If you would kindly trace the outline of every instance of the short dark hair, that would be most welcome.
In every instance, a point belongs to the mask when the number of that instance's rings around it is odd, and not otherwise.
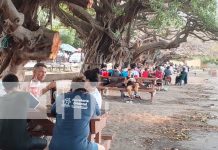
[[[98,82],[99,80],[98,73],[99,75],[99,70],[98,69],[94,69],[92,70],[86,70],[84,73],[84,75],[86,78],[87,79],[91,82]]]
[[[17,76],[13,74],[7,74],[7,75],[3,77],[2,81],[3,85],[6,90],[10,90],[18,86],[19,85],[19,81]]]
[[[102,65],[101,63],[101,69],[104,68],[108,67],[107,66],[107,65],[103,63]]]
[[[99,73],[99,69],[95,68],[97,69],[87,70],[84,72],[84,77],[85,75],[86,79],[88,79],[92,87],[93,86],[97,86],[97,82],[99,81],[99,75],[98,77]]]
[[[47,68],[47,66],[43,63],[39,62],[34,65],[34,69],[37,68],[42,67]]]
[[[134,63],[130,65],[131,70],[132,69],[135,69],[136,68],[136,64]]]
[[[117,69],[119,66],[119,64],[115,64],[114,67],[114,69]]]

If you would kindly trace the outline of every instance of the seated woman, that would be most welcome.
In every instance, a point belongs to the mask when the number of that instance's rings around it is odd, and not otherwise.
[[[146,67],[142,73],[141,77],[146,78],[148,78],[149,74],[149,72],[147,68]]]
[[[101,70],[100,68],[99,74],[103,77],[106,77],[102,79],[104,80],[102,81],[104,86],[110,84],[110,80],[107,78],[105,78],[109,76],[109,73],[107,69],[107,65],[106,64],[102,64],[101,66]]]
[[[124,86],[125,84],[128,93],[129,99],[130,97],[129,101],[132,101],[134,97],[136,98],[140,98],[139,94],[138,96],[139,86],[140,88],[139,82],[138,84],[134,78],[126,78],[125,82],[124,80]],[[133,93],[134,91],[134,95]]]
[[[56,122],[53,131],[53,135],[49,146],[49,150],[102,150],[106,149],[103,146],[88,140],[88,137],[90,133],[90,121],[93,116],[100,115],[99,107],[94,97],[89,94],[85,88],[85,81],[84,77],[79,77],[72,81],[79,82],[77,89],[72,92],[62,94],[58,96],[55,103],[52,108],[52,113],[56,114]]]
[[[155,72],[155,78],[158,78],[157,81],[158,90],[161,90],[163,87],[162,80],[164,76],[164,74],[161,69],[160,66],[155,67],[157,68]]]
[[[126,78],[125,82],[124,80],[124,85],[126,86],[129,98],[130,98],[130,100],[131,102],[134,97],[136,98],[140,98],[139,94],[138,96],[138,91],[140,86],[139,83],[136,82],[135,78],[138,77],[139,77],[139,73],[135,70],[135,64],[132,64],[130,65],[131,69],[129,71],[128,78]],[[134,92],[134,94],[131,93]]]

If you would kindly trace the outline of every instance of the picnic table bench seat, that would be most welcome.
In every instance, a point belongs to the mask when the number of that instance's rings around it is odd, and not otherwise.
[[[98,88],[100,91],[107,90],[111,90],[120,91],[127,92],[127,89],[125,88],[118,87],[104,86],[98,86]],[[151,99],[149,100],[153,101],[154,96],[156,93],[156,88],[141,88],[140,86],[139,91],[142,92],[147,92],[151,94]]]
[[[139,91],[142,92],[147,92],[151,94],[151,99],[150,99],[152,103],[155,94],[156,94],[157,87],[156,86],[158,78],[147,78],[137,77],[139,78],[135,78],[137,83],[141,84],[140,85]],[[127,92],[127,91],[126,87],[122,87],[118,86],[118,84],[123,82],[126,79],[122,77],[114,77],[108,76],[110,77],[101,77],[101,81],[106,78],[107,78],[113,82],[107,85],[100,84],[98,87],[98,88],[101,92],[102,94],[104,90],[111,90]],[[148,83],[149,85],[149,87],[144,86],[144,83]],[[112,81],[117,81],[115,82]]]

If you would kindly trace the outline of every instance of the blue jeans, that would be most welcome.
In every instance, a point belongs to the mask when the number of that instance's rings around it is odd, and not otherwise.
[[[32,137],[31,140],[30,144],[28,148],[28,150],[43,150],[47,145],[47,141],[48,140],[37,137]]]

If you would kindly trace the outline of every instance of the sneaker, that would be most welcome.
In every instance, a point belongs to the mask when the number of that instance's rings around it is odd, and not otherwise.
[[[133,101],[131,100],[128,102],[131,104],[133,104]]]
[[[126,101],[126,103],[132,103],[133,99],[132,98],[128,98]]]
[[[138,95],[136,94],[135,94],[134,97],[140,99],[142,98]]]
[[[121,98],[129,98],[129,96],[124,94],[121,94]]]

